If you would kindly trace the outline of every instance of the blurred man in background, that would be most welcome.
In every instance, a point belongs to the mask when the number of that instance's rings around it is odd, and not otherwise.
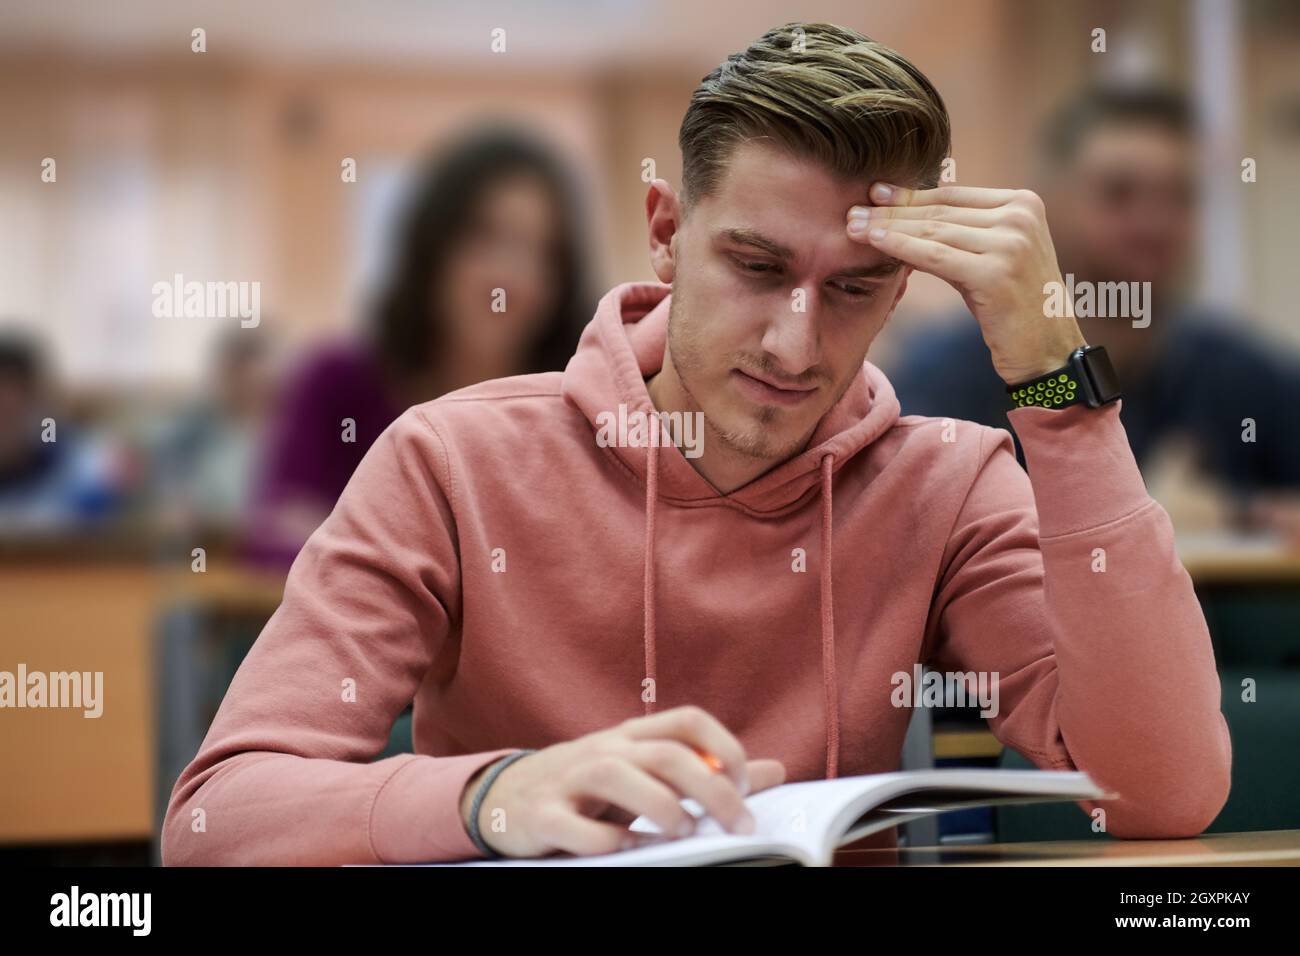
[[[1300,447],[1289,435],[1288,418],[1300,404],[1300,364],[1250,335],[1243,320],[1199,307],[1186,296],[1185,283],[1195,235],[1197,130],[1192,107],[1182,95],[1161,87],[1089,88],[1059,110],[1044,133],[1044,194],[1062,271],[1078,283],[1149,282],[1148,314],[1138,322],[1126,317],[1077,317],[1088,344],[1106,346],[1123,387],[1122,420],[1137,461],[1148,475],[1157,457],[1181,448],[1196,474],[1214,480],[1228,496],[1228,519],[1262,518],[1273,526],[1294,527],[1291,508],[1279,504],[1278,491],[1300,488]],[[917,333],[904,347],[891,376],[905,414],[955,417],[1005,429],[1010,405],[991,370],[979,327],[967,314],[937,332]]]
[[[71,420],[56,410],[56,399],[38,343],[22,333],[8,332],[0,336],[0,534],[7,536],[76,532],[95,525],[114,514],[123,501],[126,479],[123,459],[108,445],[74,429]]]
[[[209,386],[164,426],[155,449],[154,480],[166,527],[176,531],[198,528],[230,532],[237,527],[249,504],[255,457],[270,406],[274,373],[272,349],[265,334],[234,328],[218,339],[213,354]]]

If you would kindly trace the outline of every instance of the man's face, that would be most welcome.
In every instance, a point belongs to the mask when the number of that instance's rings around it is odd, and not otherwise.
[[[31,452],[33,431],[32,424],[36,417],[37,394],[33,384],[24,376],[0,371],[0,466],[9,467],[15,462],[26,457]]]
[[[1087,268],[1098,281],[1149,281],[1158,286],[1175,281],[1186,260],[1192,236],[1195,194],[1190,143],[1176,134],[1153,125],[1119,124],[1099,127],[1086,137],[1073,164],[1058,174],[1057,189],[1049,208],[1058,213],[1052,234],[1060,236],[1080,268]]]
[[[860,370],[868,349],[904,290],[909,269],[871,248],[848,239],[845,231],[847,212],[851,205],[868,203],[869,181],[844,181],[813,162],[772,146],[751,142],[735,148],[722,181],[712,195],[699,199],[684,222],[678,219],[675,232],[651,215],[653,262],[661,280],[673,283],[667,354],[693,410],[703,411],[709,437],[746,456],[778,463],[802,450],[819,420],[837,402]]]

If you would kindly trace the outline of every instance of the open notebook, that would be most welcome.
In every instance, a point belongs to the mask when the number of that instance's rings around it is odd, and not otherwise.
[[[957,768],[898,772],[785,784],[750,796],[745,801],[757,821],[754,835],[730,835],[691,799],[682,803],[698,819],[696,834],[686,838],[668,839],[643,816],[629,826],[646,837],[647,844],[623,852],[587,857],[555,856],[539,859],[476,860],[454,866],[687,866],[765,862],[828,866],[837,847],[920,817],[961,808],[999,804],[1089,800],[1116,796],[1102,791],[1082,772],[1023,770],[990,770]]]

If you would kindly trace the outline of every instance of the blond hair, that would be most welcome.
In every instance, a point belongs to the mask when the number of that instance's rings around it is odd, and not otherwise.
[[[944,101],[928,79],[899,53],[852,30],[826,23],[790,23],[767,32],[744,51],[730,56],[704,78],[692,96],[678,135],[683,159],[682,198],[687,207],[715,190],[736,145],[753,138],[770,138],[797,156],[810,158],[840,176],[882,179],[908,186],[934,186],[950,149],[950,125]]]

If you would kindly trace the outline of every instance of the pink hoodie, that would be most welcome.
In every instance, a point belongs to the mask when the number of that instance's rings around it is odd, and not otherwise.
[[[605,728],[640,713],[692,703],[708,710],[739,736],[751,757],[779,757],[790,781],[896,770],[911,710],[891,705],[895,676],[921,661],[940,671],[996,673],[1001,709],[988,723],[999,739],[1045,768],[1085,770],[1121,797],[1104,803],[1109,833],[1123,837],[1188,837],[1207,827],[1227,799],[1231,753],[1210,640],[1189,577],[1175,556],[1170,519],[1146,491],[1118,417],[1119,408],[1015,409],[1008,413],[1026,451],[1030,477],[1016,464],[1009,433],[962,421],[901,416],[890,382],[870,363],[820,424],[805,451],[730,495],[719,495],[676,447],[602,447],[596,440],[599,414],[652,409],[644,380],[659,369],[664,350],[670,287],[630,282],[606,294],[565,372],[492,380],[409,410],[380,437],[291,569],[282,603],[239,670],[198,755],[175,784],[161,840],[166,864],[324,864],[455,860],[478,856],[458,816],[461,790],[478,768],[519,747],[539,748]],[[414,752],[376,762],[396,717],[414,699]],[[655,701],[642,702],[645,678],[652,677]]]

